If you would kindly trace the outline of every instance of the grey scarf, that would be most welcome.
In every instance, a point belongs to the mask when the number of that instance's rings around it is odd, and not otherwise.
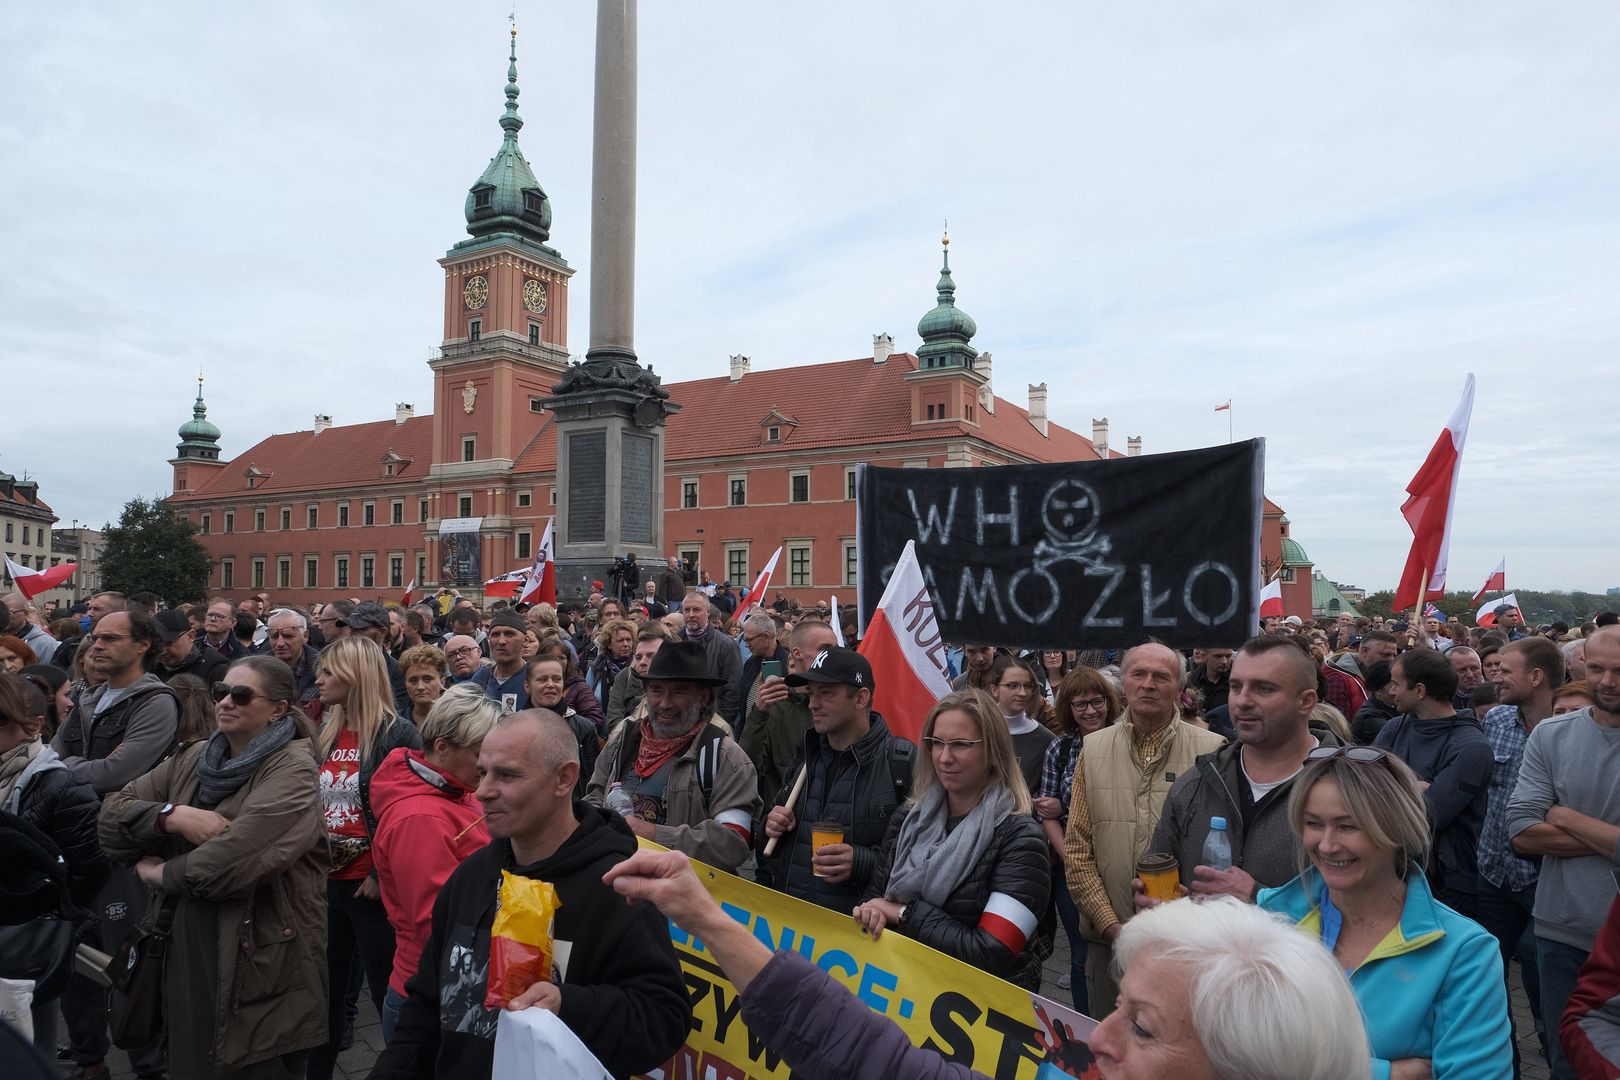
[[[233,794],[250,778],[265,759],[291,741],[296,730],[290,713],[273,722],[238,755],[229,757],[230,745],[225,733],[217,731],[210,737],[197,764],[199,783],[198,798],[204,805],[215,806]]]
[[[1012,793],[1000,784],[987,790],[978,805],[947,834],[948,809],[945,792],[936,784],[910,809],[902,825],[896,845],[896,861],[885,892],[885,899],[903,904],[920,899],[941,907],[961,884],[988,847],[995,829],[1012,811]]]

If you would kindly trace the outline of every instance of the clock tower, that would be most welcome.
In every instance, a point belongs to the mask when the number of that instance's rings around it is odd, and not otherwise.
[[[549,200],[517,143],[523,123],[517,106],[516,29],[512,28],[505,110],[499,121],[504,133],[501,147],[466,195],[465,210],[469,237],[455,244],[440,261],[445,273],[444,337],[437,357],[429,362],[435,374],[433,475],[449,484],[484,489],[503,485],[515,460],[542,420],[532,403],[546,399],[568,366],[567,289],[573,270],[548,241],[552,214]],[[507,507],[477,506],[476,516],[504,515]],[[434,517],[456,516],[454,507],[438,507]]]

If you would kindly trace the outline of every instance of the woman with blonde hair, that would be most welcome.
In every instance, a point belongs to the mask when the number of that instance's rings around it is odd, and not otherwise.
[[[323,723],[314,742],[332,864],[328,884],[328,1041],[311,1054],[309,1076],[315,1080],[330,1078],[345,1026],[345,1000],[349,989],[353,954],[358,947],[372,998],[380,1014],[394,959],[395,935],[380,899],[380,888],[370,850],[376,824],[369,791],[372,776],[388,754],[402,746],[421,751],[423,742],[414,724],[396,714],[384,652],[374,641],[353,635],[334,642],[321,651],[316,678]]]
[[[855,919],[875,938],[888,927],[990,973],[1030,989],[1039,989],[1042,963],[1052,947],[1051,882],[1046,841],[1032,814],[1033,804],[998,703],[982,690],[964,690],[947,695],[932,709],[923,727],[910,800],[895,812],[865,899],[854,911]]]
[[[1488,931],[1434,899],[1423,868],[1429,854],[1430,828],[1417,776],[1398,757],[1378,747],[1320,747],[1311,752],[1289,795],[1289,817],[1301,844],[1303,873],[1280,888],[1259,890],[1257,905],[1287,917],[1323,943],[1347,975],[1362,1009],[1374,1059],[1374,1077],[1456,1080],[1513,1075],[1511,1036],[1500,952]]]

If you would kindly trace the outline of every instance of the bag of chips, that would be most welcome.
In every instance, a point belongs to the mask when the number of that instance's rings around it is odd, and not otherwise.
[[[498,897],[499,907],[492,923],[487,987],[484,1007],[501,1010],[535,984],[551,979],[553,974],[553,933],[555,912],[561,906],[556,889],[549,883],[503,871]]]

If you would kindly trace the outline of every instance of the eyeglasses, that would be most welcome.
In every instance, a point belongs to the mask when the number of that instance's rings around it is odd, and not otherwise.
[[[1004,683],[1000,684],[1000,688],[1013,692],[1032,692],[1035,688],[1034,684],[1025,682],[1015,682],[1013,683]]]
[[[212,688],[213,697],[216,703],[221,702],[228,697],[234,706],[241,707],[247,707],[254,699],[274,700],[255,692],[250,688],[244,685],[232,686],[222,682],[215,682]]]
[[[925,749],[933,753],[939,753],[947,749],[956,754],[962,754],[983,743],[984,739],[964,740],[943,740],[932,737],[922,737],[921,742]]]
[[[128,634],[92,633],[84,636],[84,641],[92,645],[99,643],[115,643],[119,641],[130,640],[133,636]]]
[[[1362,746],[1345,747],[1341,746],[1320,746],[1307,753],[1306,762],[1330,760],[1342,755],[1348,759],[1362,764],[1380,762],[1393,755],[1387,751],[1376,747]]]
[[[228,614],[214,613],[207,613],[205,616],[205,621],[230,621],[232,617]]]
[[[1099,697],[1090,699],[1076,700],[1071,701],[1071,710],[1077,712],[1101,712],[1106,710],[1107,702]]]
[[[456,649],[447,651],[446,657],[458,657],[479,652],[477,648],[473,646],[467,646]]]

